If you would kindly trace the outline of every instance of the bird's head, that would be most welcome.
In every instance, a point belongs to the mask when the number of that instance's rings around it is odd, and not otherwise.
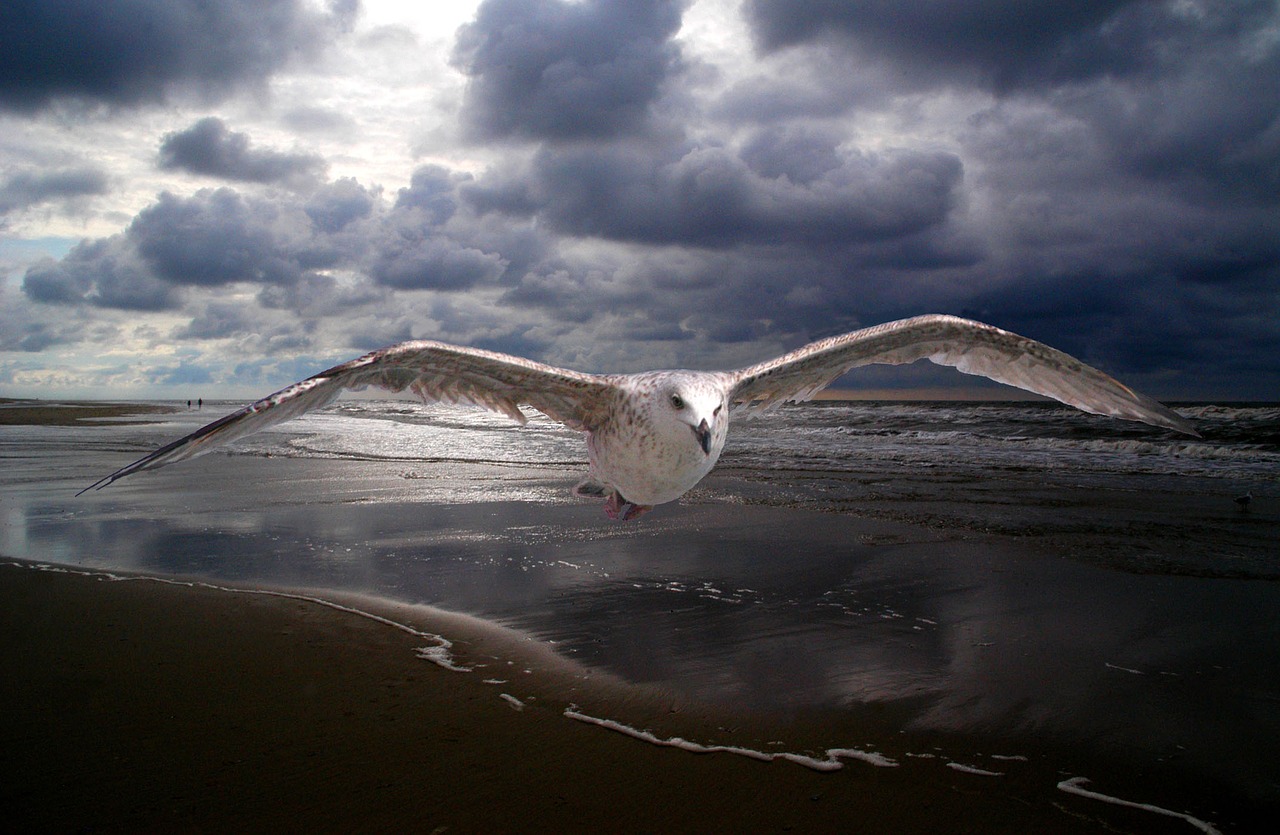
[[[688,443],[693,445],[700,453],[713,461],[718,457],[727,433],[728,415],[724,388],[709,376],[690,372],[670,373],[653,391],[650,413],[655,425],[667,438],[678,446]]]

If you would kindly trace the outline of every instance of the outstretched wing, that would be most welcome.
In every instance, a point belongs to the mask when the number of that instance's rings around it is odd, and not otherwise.
[[[904,364],[923,359],[1043,395],[1091,413],[1139,421],[1198,436],[1190,423],[1163,405],[1131,389],[1102,372],[1042,343],[978,322],[945,315],[927,315],[883,324],[816,342],[774,359],[736,372],[738,380],[731,394],[731,402],[750,409],[765,408],[784,401],[804,401],[854,367],[869,364]]]
[[[607,378],[549,366],[510,355],[428,341],[414,341],[390,346],[337,366],[270,395],[200,429],[107,476],[81,492],[105,486],[125,476],[195,457],[229,442],[330,404],[345,390],[360,390],[370,386],[394,392],[411,391],[427,402],[466,403],[502,413],[524,424],[526,419],[518,407],[525,404],[572,428],[588,430],[599,423],[616,390]]]

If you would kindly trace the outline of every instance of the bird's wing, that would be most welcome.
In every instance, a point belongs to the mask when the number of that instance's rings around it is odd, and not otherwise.
[[[526,419],[518,407],[525,404],[574,429],[589,430],[601,422],[617,390],[608,378],[557,368],[510,355],[428,341],[416,341],[390,346],[337,366],[270,395],[208,425],[107,476],[80,492],[102,487],[132,473],[189,459],[229,442],[330,404],[345,390],[359,390],[370,386],[394,392],[411,391],[427,402],[466,403],[502,413],[524,424]]]
[[[1056,399],[1086,412],[1139,421],[1199,436],[1189,422],[1166,407],[1072,357],[1045,344],[981,323],[946,315],[927,315],[883,324],[816,342],[777,358],[736,372],[737,380],[730,398],[735,405],[752,409],[765,408],[781,402],[806,400],[854,367],[869,364],[905,364],[924,359]]]

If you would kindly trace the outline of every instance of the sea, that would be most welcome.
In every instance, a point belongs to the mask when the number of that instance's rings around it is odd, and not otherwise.
[[[588,467],[583,436],[533,412],[524,426],[489,412],[399,400],[352,399],[247,438],[224,450],[76,495],[104,475],[240,406],[236,402],[174,403],[169,413],[89,421],[73,426],[0,427],[0,557],[85,569],[190,577],[243,586],[357,593],[466,613],[510,627],[584,666],[668,693],[673,704],[707,704],[774,717],[852,716],[889,710],[904,733],[984,734],[1002,741],[1006,755],[1038,740],[1205,788],[1195,820],[1231,820],[1231,797],[1252,808],[1280,808],[1280,407],[1277,403],[1172,404],[1201,433],[1200,439],[1039,402],[909,402],[817,401],[735,418],[717,470],[682,499],[627,524],[609,521],[598,504],[570,494]]]

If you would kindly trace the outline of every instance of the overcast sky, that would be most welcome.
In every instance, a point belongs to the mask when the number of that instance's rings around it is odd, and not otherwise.
[[[930,311],[967,315],[1045,341],[1164,399],[1275,399],[1280,393],[1280,13],[1275,0],[693,0],[501,0],[430,2],[255,0],[8,0],[0,5],[0,397],[255,397],[375,347],[416,337],[503,350],[588,371],[737,367],[845,330]],[[873,390],[970,384],[952,370],[868,368],[843,381]]]

